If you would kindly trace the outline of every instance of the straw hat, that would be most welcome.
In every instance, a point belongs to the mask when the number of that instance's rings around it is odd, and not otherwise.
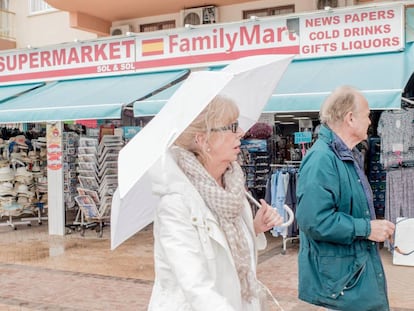
[[[6,166],[4,167],[0,167],[0,182],[3,181],[10,181],[14,179],[14,174],[10,166]]]
[[[39,163],[39,161],[35,161],[33,165],[31,170],[33,174],[34,173],[39,173],[41,170]]]
[[[26,142],[26,137],[23,135],[18,135],[14,137],[14,140],[20,148],[27,149],[28,149],[28,146]]]
[[[19,176],[32,177],[32,173],[28,171],[27,170],[25,166],[22,166],[17,168],[15,173],[15,177]]]
[[[39,159],[39,155],[35,152],[37,151],[32,150],[28,152],[28,157],[32,160],[37,160]]]
[[[5,195],[15,196],[16,194],[16,193],[13,188],[13,184],[9,182],[3,182],[1,183],[0,184],[0,196],[7,196]]]
[[[33,175],[31,172],[27,171],[25,166],[21,167],[19,167],[16,169],[15,176],[15,181],[22,182],[20,183],[28,184],[32,183],[33,179]]]
[[[36,144],[37,147],[46,147],[46,137],[38,137],[35,144]]]
[[[33,197],[34,195],[35,194],[31,191],[29,191],[28,186],[25,184],[18,184],[17,188],[14,190],[16,191],[18,196],[24,196]]]

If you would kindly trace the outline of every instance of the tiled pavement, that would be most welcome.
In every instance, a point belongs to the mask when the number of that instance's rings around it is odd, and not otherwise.
[[[98,238],[93,230],[87,230],[83,238],[77,231],[63,237],[47,235],[47,222],[40,226],[36,224],[30,227],[23,225],[12,231],[9,227],[0,227],[0,311],[7,310],[14,311],[51,310],[55,311],[114,310],[126,311],[133,310],[145,310],[150,296],[153,277],[152,232],[150,227],[131,238],[114,251],[110,251],[109,227],[105,228],[103,238]],[[260,254],[258,271],[259,279],[268,286],[284,311],[322,311],[322,309],[297,300],[297,243],[288,243],[287,254],[281,255],[281,239],[269,236],[269,248]],[[393,311],[414,311],[414,267],[393,266],[391,254],[383,248],[382,254],[388,280],[390,302]]]

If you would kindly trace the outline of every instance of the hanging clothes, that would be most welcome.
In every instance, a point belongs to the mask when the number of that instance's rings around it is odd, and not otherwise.
[[[297,201],[296,194],[296,184],[298,168],[296,167],[284,166],[275,169],[272,173],[267,184],[265,199],[274,208],[276,208],[279,214],[287,221],[288,214],[283,207],[284,204],[288,205],[295,214]],[[276,226],[270,231],[272,235],[276,237],[279,236],[286,237],[297,236],[299,231],[295,220],[289,227],[284,227]]]

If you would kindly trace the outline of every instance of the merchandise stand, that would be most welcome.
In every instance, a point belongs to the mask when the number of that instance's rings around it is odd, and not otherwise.
[[[80,187],[77,188],[78,195],[74,197],[79,209],[74,224],[79,225],[83,237],[86,229],[91,228],[95,228],[99,237],[102,237],[104,227],[109,224],[112,200],[112,196],[116,189],[118,184],[117,162],[119,152],[124,144],[122,137],[115,135],[103,135],[98,145],[98,138],[81,137],[79,141],[78,154],[78,178]]]
[[[47,179],[45,175],[46,154],[43,148],[44,137],[38,139],[29,140],[23,134],[19,133],[19,135],[11,137],[7,142],[2,145],[0,157],[0,217],[7,217],[6,221],[0,223],[0,226],[8,226],[15,230],[17,229],[17,225],[31,225],[33,221],[37,221],[40,226],[43,220],[49,219],[44,214],[44,210],[47,206],[47,201],[40,200],[39,193],[45,189],[47,193]]]

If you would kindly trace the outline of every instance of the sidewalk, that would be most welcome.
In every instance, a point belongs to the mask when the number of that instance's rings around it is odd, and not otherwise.
[[[24,225],[18,226],[16,231],[6,227],[0,227],[0,272],[2,276],[0,280],[0,310],[16,311],[49,310],[57,311],[116,310],[124,311],[145,310],[151,293],[153,277],[152,231],[150,227],[131,238],[114,251],[110,251],[109,227],[105,227],[103,238],[98,238],[94,230],[87,230],[82,238],[79,232],[73,232],[63,237],[57,236],[50,236],[46,233],[48,229],[46,221],[41,227],[34,223],[31,227]],[[281,239],[269,236],[269,248],[259,255],[258,275],[260,280],[268,286],[284,311],[324,311],[322,309],[297,300],[297,256],[298,242],[288,243],[287,254],[281,255],[282,243]],[[414,311],[414,267],[392,266],[392,256],[388,251],[382,250],[383,261],[387,273],[389,294],[392,311]]]

